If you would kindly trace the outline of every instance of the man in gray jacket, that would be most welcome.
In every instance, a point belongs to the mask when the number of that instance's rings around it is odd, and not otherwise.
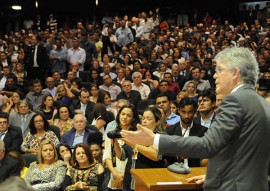
[[[216,81],[216,93],[226,95],[220,106],[215,118],[210,127],[203,137],[182,137],[154,134],[145,127],[138,126],[139,130],[135,132],[123,131],[121,133],[124,139],[144,145],[153,145],[161,155],[166,155],[171,154],[197,158],[209,158],[205,181],[203,186],[205,191],[249,191],[256,185],[256,190],[264,191],[268,191],[267,170],[270,157],[270,143],[269,139],[270,133],[270,105],[261,97],[256,92],[254,86],[257,81],[258,73],[258,64],[254,55],[249,49],[245,48],[234,47],[223,50],[216,57],[217,65],[214,77]]]

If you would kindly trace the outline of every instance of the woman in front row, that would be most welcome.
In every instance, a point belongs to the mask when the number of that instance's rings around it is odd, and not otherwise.
[[[52,141],[46,140],[45,140],[40,143],[40,146],[38,154],[38,162],[35,162],[31,163],[29,168],[26,174],[24,179],[27,184],[31,186],[36,190],[41,191],[58,191],[61,187],[64,180],[66,170],[66,166],[64,162],[60,160],[58,160],[58,156],[54,145]]]
[[[75,146],[75,147],[74,151],[72,155],[72,161],[71,161],[73,165],[71,168],[68,168],[65,179],[63,187],[65,188],[65,191],[73,191],[77,190],[92,191],[102,191],[103,174],[104,170],[103,166],[95,161],[88,145],[84,143],[80,143]]]

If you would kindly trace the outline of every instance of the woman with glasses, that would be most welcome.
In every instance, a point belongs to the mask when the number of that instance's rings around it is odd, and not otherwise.
[[[27,133],[26,137],[25,137],[21,146],[21,150],[25,153],[30,154],[37,154],[40,146],[40,144],[44,139],[49,140],[56,146],[60,143],[56,135],[53,131],[49,130],[49,124],[43,115],[39,114],[35,114],[32,118],[29,125],[30,132]]]

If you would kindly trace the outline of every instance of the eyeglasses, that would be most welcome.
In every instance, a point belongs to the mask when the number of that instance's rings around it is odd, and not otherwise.
[[[7,124],[9,122],[5,121],[0,121],[0,124]]]
[[[43,121],[41,118],[40,120],[37,120],[33,122],[35,123],[43,122]]]

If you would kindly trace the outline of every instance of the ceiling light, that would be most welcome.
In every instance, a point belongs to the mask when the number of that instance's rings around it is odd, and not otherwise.
[[[21,10],[23,8],[19,5],[13,5],[11,8],[14,10]]]

